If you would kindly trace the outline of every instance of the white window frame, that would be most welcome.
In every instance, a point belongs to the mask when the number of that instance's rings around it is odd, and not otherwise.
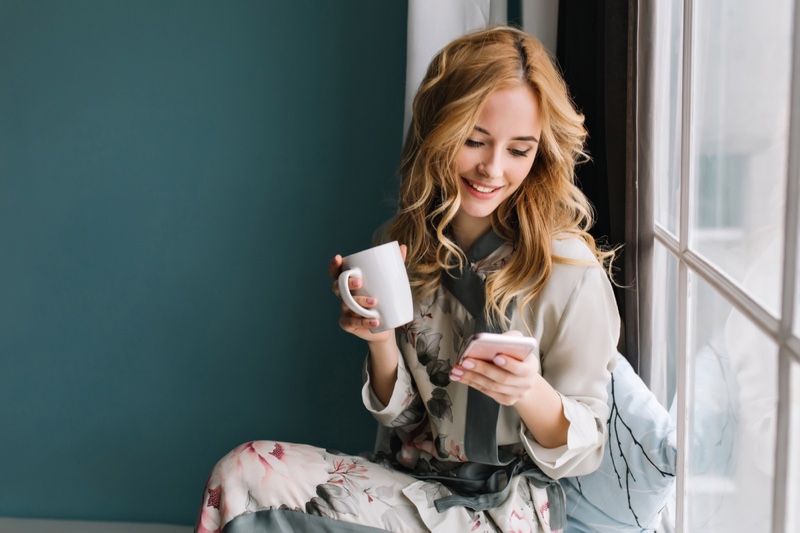
[[[694,14],[694,0],[683,0],[682,98],[679,234],[675,235],[658,222],[654,225],[654,237],[678,262],[677,394],[678,464],[676,510],[675,524],[678,532],[688,532],[686,509],[686,481],[688,474],[689,431],[693,406],[692,388],[687,385],[693,383],[689,343],[689,273],[693,274],[712,287],[738,311],[778,345],[778,407],[773,496],[773,533],[791,533],[786,530],[788,496],[791,492],[788,473],[790,465],[796,468],[797,456],[790,462],[790,453],[798,454],[800,442],[793,442],[789,424],[799,406],[791,404],[791,365],[800,363],[800,340],[793,330],[797,284],[800,187],[800,30],[800,0],[795,1],[793,23],[790,107],[786,193],[781,316],[777,319],[728,276],[689,248],[690,200],[692,176],[693,117],[692,106]]]

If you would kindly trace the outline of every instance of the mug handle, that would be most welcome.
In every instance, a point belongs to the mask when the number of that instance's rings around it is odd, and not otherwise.
[[[349,280],[352,275],[357,275],[357,277],[362,277],[362,273],[360,269],[354,266],[353,268],[343,271],[338,278],[338,285],[342,299],[350,310],[366,318],[379,319],[379,314],[377,311],[364,308],[357,303],[353,297],[349,289]]]

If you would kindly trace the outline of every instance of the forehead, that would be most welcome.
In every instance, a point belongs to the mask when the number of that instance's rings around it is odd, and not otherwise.
[[[541,130],[541,121],[538,100],[534,92],[528,85],[522,84],[513,86],[497,89],[488,96],[479,116],[477,125],[487,130],[494,136],[507,136],[511,137],[533,135],[538,136]]]

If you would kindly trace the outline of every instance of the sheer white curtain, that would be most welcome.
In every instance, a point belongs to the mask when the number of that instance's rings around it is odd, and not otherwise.
[[[405,132],[411,119],[411,103],[432,58],[446,44],[460,35],[495,24],[505,24],[508,20],[508,0],[408,0],[408,39],[406,65],[406,97],[405,118],[403,130]],[[556,31],[558,27],[558,0],[522,0],[521,4],[523,25],[528,33],[535,36],[554,54],[556,50]]]
[[[407,58],[404,132],[408,129],[411,113],[411,104],[429,63],[435,54],[446,44],[453,39],[465,33],[495,24],[507,24],[507,0],[408,0]],[[525,30],[540,39],[547,48],[554,54],[556,49],[556,37],[559,0],[522,0],[521,5],[522,19]]]
[[[468,32],[494,24],[502,24],[506,22],[506,0],[408,0],[407,57],[405,113],[404,132],[408,129],[411,115],[411,104],[429,63],[437,52],[453,39]]]

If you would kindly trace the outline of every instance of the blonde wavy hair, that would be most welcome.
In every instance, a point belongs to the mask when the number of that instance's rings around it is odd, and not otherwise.
[[[615,252],[600,248],[588,231],[593,222],[592,206],[575,183],[574,173],[575,165],[589,159],[583,148],[586,136],[583,116],[577,112],[568,94],[566,85],[546,50],[539,41],[520,30],[509,27],[494,27],[465,35],[451,42],[433,58],[413,102],[412,119],[405,141],[400,169],[402,180],[399,197],[399,211],[388,227],[388,237],[408,245],[406,262],[413,291],[418,298],[425,298],[437,291],[443,274],[464,266],[465,256],[453,238],[450,224],[459,209],[461,200],[456,164],[456,156],[471,134],[488,96],[497,89],[526,84],[531,87],[538,101],[542,126],[538,150],[530,172],[517,191],[498,207],[492,215],[492,226],[496,233],[514,245],[514,251],[505,267],[488,275],[486,281],[486,317],[505,317],[509,305],[520,295],[520,305],[525,305],[541,291],[551,274],[553,262],[576,262],[551,254],[552,239],[557,236],[574,236],[584,241],[609,273]]]

